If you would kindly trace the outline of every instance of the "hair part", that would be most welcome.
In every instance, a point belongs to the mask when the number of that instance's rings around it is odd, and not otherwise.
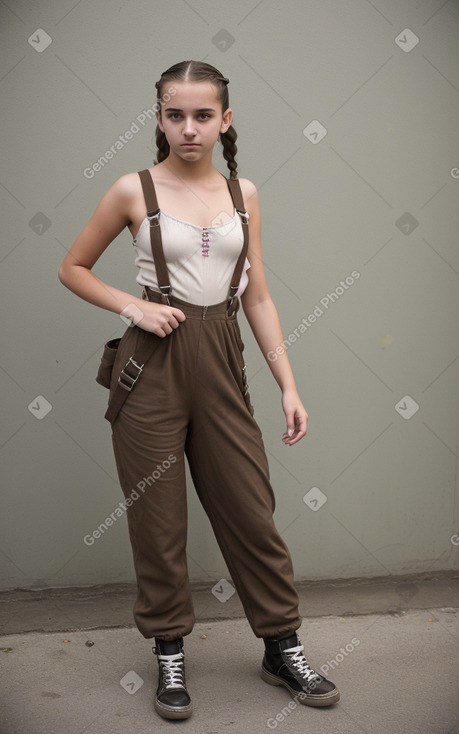
[[[217,91],[217,99],[222,105],[223,113],[229,108],[228,79],[221,74],[217,68],[203,62],[193,61],[182,61],[172,66],[164,72],[156,83],[158,109],[161,109],[161,100],[164,84],[171,82],[180,82],[184,81],[201,82],[207,81],[214,85]],[[236,144],[237,132],[231,124],[227,131],[219,136],[223,149],[223,156],[226,161],[232,179],[237,178],[237,164],[236,160],[237,148]],[[168,157],[170,151],[170,147],[165,135],[157,124],[156,131],[157,159],[154,163],[160,163]]]

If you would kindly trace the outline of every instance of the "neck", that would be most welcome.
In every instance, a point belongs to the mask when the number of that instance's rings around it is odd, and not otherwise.
[[[215,173],[220,177],[219,173],[212,163],[212,153],[210,152],[206,157],[194,162],[189,162],[184,160],[178,156],[171,150],[169,156],[162,162],[173,176],[183,181],[194,182],[201,180],[209,180],[215,177]]]

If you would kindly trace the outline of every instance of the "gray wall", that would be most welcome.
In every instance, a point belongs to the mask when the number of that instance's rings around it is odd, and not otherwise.
[[[309,437],[290,450],[279,441],[284,425],[278,389],[251,335],[243,323],[252,399],[263,432],[277,498],[276,523],[292,553],[298,580],[429,572],[457,567],[459,522],[457,480],[459,398],[457,309],[459,278],[458,221],[459,4],[451,0],[376,0],[246,1],[173,0],[161,3],[149,0],[7,1],[0,4],[2,69],[1,280],[3,334],[1,359],[2,421],[0,451],[3,473],[0,552],[3,588],[79,585],[134,580],[125,518],[121,518],[90,547],[82,542],[122,500],[112,455],[109,423],[103,420],[107,394],[94,380],[104,342],[125,329],[119,317],[88,305],[63,288],[57,277],[58,265],[104,193],[120,175],[152,164],[154,124],[139,122],[154,102],[154,83],[162,70],[177,61],[193,57],[215,64],[231,79],[230,92],[239,138],[240,175],[254,180],[260,191],[267,275],[287,339],[286,345],[310,419]],[[212,584],[228,575],[205,516],[189,486],[189,564],[191,579]],[[126,230],[96,265],[96,273],[111,283],[138,295],[130,236]],[[85,171],[132,126],[132,138],[91,179]]]

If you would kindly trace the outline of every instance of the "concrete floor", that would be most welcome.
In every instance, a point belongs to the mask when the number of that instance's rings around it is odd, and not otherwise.
[[[100,587],[88,589],[7,592],[0,594],[1,734],[141,734],[181,730],[187,734],[301,732],[316,734],[459,734],[459,588],[452,574],[431,579],[413,578],[299,586],[304,621],[300,633],[310,665],[336,683],[341,692],[341,702],[327,710],[295,705],[287,689],[268,686],[259,676],[263,645],[253,634],[235,597],[222,605],[205,587],[194,591],[198,622],[185,641],[187,679],[194,706],[192,718],[178,722],[163,721],[155,712],[152,703],[157,667],[150,645],[125,618],[132,605],[133,587]]]

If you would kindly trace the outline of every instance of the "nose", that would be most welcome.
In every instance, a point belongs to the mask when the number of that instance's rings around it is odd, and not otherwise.
[[[184,127],[183,131],[186,136],[194,136],[196,133],[196,128],[192,117],[186,117],[184,123]]]

